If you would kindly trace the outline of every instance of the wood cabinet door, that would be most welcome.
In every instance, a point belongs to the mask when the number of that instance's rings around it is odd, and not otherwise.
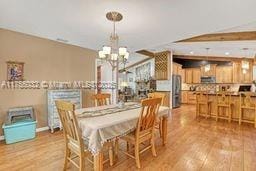
[[[220,66],[216,67],[216,83],[223,83],[223,67],[218,67]]]
[[[240,83],[241,81],[241,63],[239,62],[233,62],[233,83]]]
[[[180,65],[178,65],[177,69],[178,75],[181,75],[182,77],[182,66]]]
[[[192,72],[193,72],[192,81],[194,83],[200,83],[201,81],[201,70],[198,68],[194,68]]]
[[[181,75],[182,83],[185,83],[186,82],[186,78],[185,69],[181,69]]]
[[[187,103],[190,104],[196,104],[196,94],[195,96],[194,92],[187,92]]]
[[[232,83],[233,81],[233,70],[232,66],[226,66],[222,68],[224,69],[222,71],[223,77],[223,83]],[[216,72],[217,74],[217,69]]]
[[[231,66],[217,66],[216,69],[216,82],[219,83],[232,83],[233,81],[233,67]]]
[[[202,66],[200,67],[201,73],[202,78],[203,77],[207,76],[207,73],[205,71],[204,66]]]
[[[173,68],[173,73],[171,74],[176,75],[178,74],[178,65],[177,64],[173,62],[173,66],[172,64]]]
[[[253,64],[254,63],[250,62],[249,70],[246,71],[246,73],[243,73],[242,66],[241,67],[241,62],[233,62],[233,83],[252,83],[253,71]]]
[[[208,76],[216,76],[216,64],[211,64],[210,71],[208,71]]]
[[[189,83],[194,83],[192,82],[193,80],[193,70],[191,69],[185,69],[185,79],[186,81],[184,82]]]
[[[205,66],[201,66],[201,69],[200,67],[201,71],[201,76],[205,77],[208,76],[216,76],[216,64],[210,64],[211,68],[210,66],[210,70],[206,72],[205,70]]]
[[[188,102],[187,95],[187,91],[182,91],[181,94],[181,103],[186,104]]]
[[[246,70],[246,73],[241,72],[243,73],[241,74],[242,76],[241,75],[242,80],[241,78],[243,84],[244,83],[252,83],[252,77],[253,73],[252,69],[253,65],[252,67],[251,64],[249,70]]]

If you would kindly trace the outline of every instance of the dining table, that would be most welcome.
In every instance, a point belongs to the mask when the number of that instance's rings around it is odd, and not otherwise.
[[[118,105],[118,104],[86,108],[76,109],[75,112],[78,122],[80,128],[82,133],[82,137],[86,143],[88,147],[87,147],[93,156],[94,160],[94,171],[103,171],[103,146],[106,142],[113,141],[117,138],[125,135],[132,132],[136,129],[136,125],[142,108],[140,103],[131,102],[127,102],[122,106]],[[167,122],[170,115],[170,108],[165,106],[160,106],[157,115],[160,119],[162,128],[162,144],[165,145],[167,141]]]

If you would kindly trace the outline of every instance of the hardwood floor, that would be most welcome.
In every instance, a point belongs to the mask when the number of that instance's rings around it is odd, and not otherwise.
[[[159,139],[156,144],[157,157],[153,157],[150,150],[141,155],[141,162],[142,170],[158,170],[162,171],[167,170],[179,170],[183,171],[200,170],[238,170],[251,171],[256,170],[256,130],[252,124],[242,124],[240,127],[237,122],[228,123],[227,121],[217,121],[203,118],[195,119],[195,106],[183,106],[180,108],[174,109],[168,123],[168,141],[166,146],[163,147]],[[3,141],[0,144],[0,170],[34,170],[51,171],[62,170],[64,159],[64,140],[60,131],[53,134],[46,132],[39,133],[36,139],[11,145],[5,145]],[[116,164],[111,167],[106,163],[103,169],[110,170],[136,170],[136,165],[134,160],[127,157],[120,152],[119,158]],[[88,161],[87,170],[92,170],[92,166]],[[125,144],[121,144],[121,148],[126,148]],[[76,170],[74,167],[70,166],[70,170]]]

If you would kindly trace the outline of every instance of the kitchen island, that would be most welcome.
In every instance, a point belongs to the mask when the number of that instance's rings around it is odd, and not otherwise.
[[[237,121],[239,120],[240,106],[240,93],[238,92],[230,92],[231,98],[231,118],[233,121]],[[217,107],[217,99],[216,94],[215,92],[211,92],[209,93],[208,94],[208,99],[211,103],[210,104],[210,117],[216,117]],[[255,111],[251,109],[243,109],[243,118],[245,121],[248,120],[248,122],[253,122],[255,119]],[[256,93],[250,93],[251,95],[252,104],[250,106],[256,105]],[[200,105],[199,109],[200,113],[205,113],[206,111],[206,106],[204,105]],[[222,114],[227,114],[228,111],[225,109],[221,111],[224,113]],[[204,93],[205,98],[207,97],[206,93]],[[197,93],[196,91],[195,93]]]

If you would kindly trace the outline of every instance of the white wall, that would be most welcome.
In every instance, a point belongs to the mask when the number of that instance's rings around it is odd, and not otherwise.
[[[116,71],[112,72],[112,66],[107,62],[101,62],[97,60],[97,65],[101,65],[101,81],[104,82],[116,82]],[[110,93],[112,98],[112,100],[111,100],[113,104],[116,103],[116,90],[106,89],[102,89],[102,92],[106,93]],[[114,74],[113,76],[111,75]]]

